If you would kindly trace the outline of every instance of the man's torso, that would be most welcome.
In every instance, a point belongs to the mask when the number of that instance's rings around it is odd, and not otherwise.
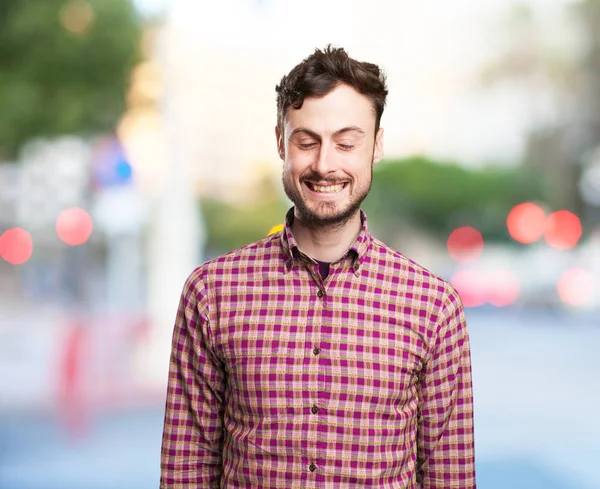
[[[290,261],[274,236],[205,264],[207,302],[214,347],[227,375],[224,432],[222,487],[343,487],[368,486],[396,488],[414,487],[419,375],[435,337],[437,318],[447,292],[444,282],[370,236],[357,259],[352,252],[331,265],[329,276],[322,282],[317,263],[297,253]]]

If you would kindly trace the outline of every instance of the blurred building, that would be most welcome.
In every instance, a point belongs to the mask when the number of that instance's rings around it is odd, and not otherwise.
[[[390,95],[382,126],[386,129],[385,156],[392,158],[421,153],[474,165],[493,163],[515,164],[520,160],[526,140],[526,133],[542,114],[536,112],[518,87],[505,87],[491,91],[480,84],[480,69],[494,53],[494,20],[504,6],[496,2],[421,3],[380,0],[368,4],[362,1],[304,2],[302,9],[319,13],[308,22],[298,21],[297,5],[273,1],[227,0],[203,5],[174,0],[164,30],[164,72],[169,81],[166,87],[178,150],[191,166],[199,193],[239,199],[248,194],[260,168],[267,164],[276,175],[280,167],[275,149],[274,128],[276,120],[275,86],[283,75],[315,48],[331,43],[346,47],[352,56],[382,64],[388,75]]]

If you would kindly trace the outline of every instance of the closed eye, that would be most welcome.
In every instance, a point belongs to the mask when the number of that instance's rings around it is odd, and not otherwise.
[[[342,150],[349,151],[353,149],[354,147],[354,145],[338,144],[338,145]]]

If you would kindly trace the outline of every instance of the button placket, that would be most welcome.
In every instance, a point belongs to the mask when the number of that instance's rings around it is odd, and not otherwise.
[[[305,405],[308,428],[307,436],[308,440],[307,453],[309,457],[307,461],[307,467],[311,473],[317,470],[317,463],[325,454],[322,444],[318,439],[319,425],[323,422],[317,414],[320,410],[316,405],[319,401],[319,391],[322,387],[322,375],[319,355],[322,351],[318,347],[321,343],[322,328],[327,316],[327,297],[324,285],[318,267],[306,267],[312,277],[311,286],[311,293],[314,303],[314,310],[310,326],[307,330],[305,337],[308,348],[305,353],[313,358],[303,364],[303,370],[306,374],[307,384],[306,389],[310,394],[310,398],[314,404]]]

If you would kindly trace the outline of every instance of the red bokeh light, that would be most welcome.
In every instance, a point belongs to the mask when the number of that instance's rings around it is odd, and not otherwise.
[[[474,270],[460,270],[455,273],[450,280],[458,292],[465,307],[478,307],[486,303],[485,294],[485,277],[480,273]]]
[[[564,302],[570,305],[577,306],[583,305],[590,301],[594,293],[594,279],[591,273],[586,270],[579,268],[572,268],[563,273],[559,279],[557,284],[557,288],[559,296]]]
[[[33,250],[33,244],[31,236],[28,232],[20,228],[12,228],[5,231],[0,237],[0,256],[8,262],[14,265],[22,264],[28,261],[32,254]]]
[[[515,274],[509,270],[495,270],[487,275],[487,280],[488,284],[486,297],[488,302],[494,306],[499,307],[505,307],[514,303],[518,297],[520,290],[520,286],[519,281]]]
[[[80,245],[86,242],[89,238],[92,232],[93,227],[91,218],[87,212],[80,208],[72,208],[61,212],[56,221],[56,230],[60,239],[69,245],[74,246]]]
[[[578,242],[582,235],[582,226],[579,218],[574,214],[566,210],[562,210],[553,213],[548,217],[546,229],[544,234],[546,242],[551,246],[557,249],[562,250],[573,248]]]
[[[543,236],[546,225],[546,215],[544,210],[536,204],[528,202],[517,205],[511,210],[507,218],[506,222],[509,233],[512,238],[521,243],[526,244],[532,243],[538,240]]]
[[[448,252],[453,259],[460,263],[467,263],[476,260],[481,254],[484,248],[484,241],[480,232],[473,228],[468,226],[455,229],[449,236],[447,243]]]
[[[518,297],[520,290],[520,286],[519,281],[515,274],[509,270],[496,270],[488,271],[470,270],[460,270],[454,274],[450,281],[456,288],[461,297],[465,307],[477,307],[488,303],[496,307],[505,307],[514,303]]]

